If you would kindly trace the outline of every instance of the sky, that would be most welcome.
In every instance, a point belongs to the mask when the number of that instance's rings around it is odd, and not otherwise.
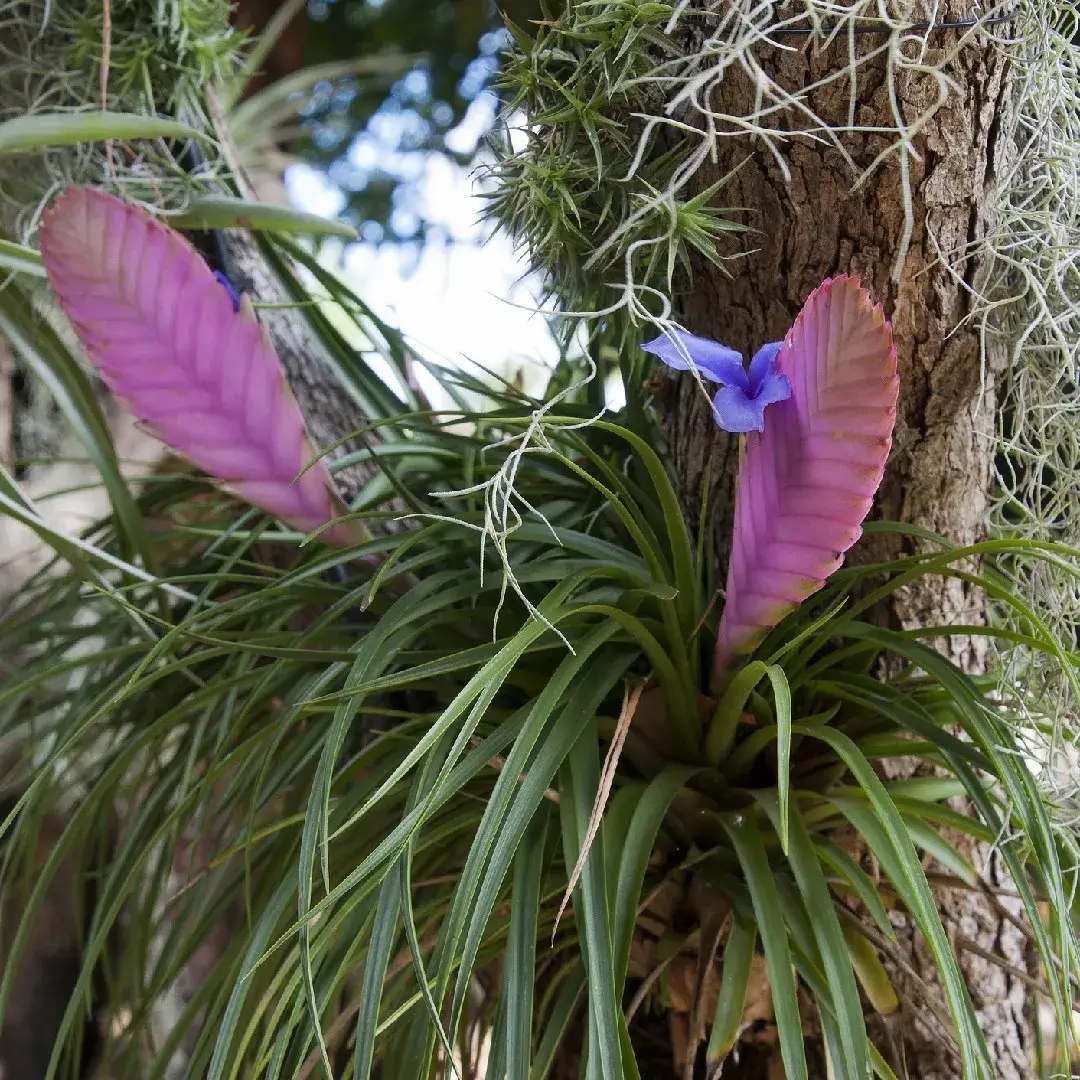
[[[417,352],[453,366],[474,361],[507,377],[521,375],[525,392],[540,393],[559,354],[543,316],[535,312],[542,298],[537,281],[525,276],[526,266],[508,238],[480,220],[484,204],[476,171],[464,169],[442,154],[411,154],[408,166],[416,180],[408,186],[411,203],[395,212],[420,212],[444,242],[378,245],[362,240],[346,248],[343,266],[335,266],[379,316],[402,331]],[[298,163],[287,170],[285,184],[291,200],[302,209],[327,216],[337,215],[344,205],[344,196],[323,171]],[[491,124],[493,105],[480,97],[473,104],[463,123],[452,133],[464,150],[474,145]],[[368,166],[371,153],[388,153],[375,142],[357,139],[348,155],[358,167]]]

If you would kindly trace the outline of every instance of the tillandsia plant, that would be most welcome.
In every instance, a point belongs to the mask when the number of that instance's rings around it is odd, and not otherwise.
[[[649,349],[722,385],[714,418],[745,433],[732,558],[720,606],[716,560],[688,529],[640,387],[628,381],[626,411],[600,420],[572,404],[554,409],[448,370],[437,373],[463,403],[449,415],[432,414],[402,386],[371,421],[396,433],[373,449],[388,482],[360,493],[347,520],[365,522],[346,536],[251,313],[182,242],[138,211],[89,192],[65,192],[44,226],[43,253],[50,280],[94,363],[131,407],[191,460],[289,524],[344,547],[310,543],[182,471],[149,477],[132,504],[155,537],[156,575],[133,564],[119,514],[64,551],[71,565],[34,578],[0,617],[0,655],[16,659],[0,684],[2,734],[32,755],[5,859],[10,873],[30,858],[34,817],[76,787],[79,801],[29,899],[24,929],[71,852],[96,883],[81,979],[66,1014],[52,1065],[77,1076],[79,1018],[90,1008],[106,1017],[103,1058],[110,1075],[430,1078],[757,1076],[776,1058],[787,1077],[904,1077],[896,1022],[930,1026],[960,1076],[990,1079],[994,1071],[963,972],[963,955],[984,946],[941,920],[942,895],[993,890],[1043,961],[1035,986],[1053,1008],[1058,1041],[1033,1046],[1031,1075],[1067,1068],[1080,955],[1074,923],[1077,853],[1025,763],[1020,718],[1038,704],[961,671],[927,643],[955,626],[900,633],[869,620],[876,604],[917,578],[957,577],[1013,607],[1027,628],[1007,636],[1058,661],[1076,687],[1075,662],[993,572],[992,559],[1024,550],[1077,573],[1077,553],[1055,545],[1004,541],[935,550],[880,566],[840,565],[863,525],[889,450],[898,384],[889,325],[855,278],[837,277],[816,289],[782,341],[765,346],[746,371],[738,354],[673,330]],[[490,491],[508,475],[529,509],[504,548],[513,590],[484,568],[474,531],[490,528]],[[898,928],[912,923],[927,946],[941,994],[905,967]],[[244,375],[277,410],[288,439],[237,404]],[[311,264],[342,317],[364,327],[362,308],[341,281]],[[970,858],[976,842],[995,842],[1007,881],[984,882]],[[123,808],[108,858],[92,842],[112,807]],[[392,497],[405,504],[416,527],[383,535]],[[522,453],[523,435],[545,408],[544,446]],[[888,779],[897,758],[918,758],[926,775]],[[0,981],[0,1004],[12,993],[14,961]],[[485,395],[491,408],[471,412],[464,395]],[[90,972],[102,969],[106,991],[95,999]]]
[[[341,545],[363,541],[367,534],[359,524],[333,524],[345,511],[326,466],[315,454],[269,337],[258,323],[250,298],[237,296],[230,283],[214,273],[184,238],[147,214],[107,194],[72,187],[49,208],[40,228],[41,255],[52,287],[93,363],[113,394],[159,438],[245,498],[305,532],[323,528],[325,541]]]
[[[741,356],[724,346],[685,334],[658,339],[644,347],[678,370],[693,363],[722,385],[713,400],[716,421],[729,432],[749,432],[737,486],[733,543],[713,676],[721,678],[734,653],[747,653],[792,608],[822,587],[827,577],[841,566],[845,552],[856,542],[883,475],[892,440],[898,392],[896,351],[880,305],[874,306],[856,278],[841,277],[824,282],[807,301],[784,341],[763,345],[744,372]],[[765,409],[775,405],[766,426]]]

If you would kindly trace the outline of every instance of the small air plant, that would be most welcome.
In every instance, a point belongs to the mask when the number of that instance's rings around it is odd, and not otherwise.
[[[52,204],[41,226],[41,253],[53,288],[87,352],[110,389],[145,426],[226,488],[305,532],[316,531],[330,544],[349,547],[367,537],[360,524],[337,521],[345,512],[325,463],[317,459],[271,343],[257,320],[249,299],[237,295],[174,230],[111,195],[70,187]],[[750,652],[780,619],[823,585],[855,543],[883,475],[895,420],[898,384],[891,327],[856,277],[843,275],[827,280],[812,293],[784,339],[761,346],[746,370],[741,354],[715,341],[672,330],[643,346],[674,370],[695,369],[721,385],[712,400],[717,425],[746,437],[737,489],[733,543],[713,670],[714,683],[720,681],[735,656]]]
[[[734,657],[751,651],[786,614],[822,587],[858,538],[882,477],[891,445],[898,395],[897,358],[890,325],[856,276],[842,275],[824,282],[812,292],[783,341],[762,346],[746,371],[740,354],[716,342],[678,331],[643,345],[671,368],[686,370],[692,366],[722,386],[713,399],[715,421],[725,430],[747,434],[737,487],[732,549],[714,663],[714,680],[721,680]]]
[[[277,356],[247,297],[238,296],[180,235],[145,212],[105,193],[83,188],[67,188],[45,213],[40,232],[41,255],[52,287],[95,368],[122,404],[153,434],[217,480],[226,489],[304,532],[318,531],[322,541],[341,548],[361,543],[368,534],[358,522],[337,520],[347,513],[324,462],[316,457],[298,407],[283,376]]]
[[[955,1043],[955,1075],[990,1080],[992,1062],[937,890],[982,889],[975,845],[995,842],[1064,1034],[1080,957],[1072,915],[1076,859],[1072,832],[1057,831],[1015,733],[1030,702],[998,699],[918,638],[867,622],[868,598],[791,611],[820,587],[858,536],[888,455],[899,387],[890,328],[857,279],[839,276],[817,288],[782,341],[763,347],[748,366],[721,345],[672,333],[652,351],[721,384],[715,419],[744,435],[733,545],[711,689],[698,630],[711,617],[710,590],[661,452],[618,419],[550,430],[551,454],[523,456],[514,481],[553,526],[518,533],[521,593],[501,598],[468,533],[430,522],[378,542],[379,571],[355,556],[356,595],[372,595],[354,627],[333,616],[311,620],[311,575],[262,573],[253,535],[228,536],[245,565],[235,574],[200,532],[166,526],[162,581],[205,584],[206,603],[175,610],[175,626],[148,646],[139,589],[121,606],[77,565],[31,582],[0,617],[0,652],[30,658],[0,692],[0,715],[13,735],[58,748],[34,777],[33,799],[11,836],[29,845],[37,807],[67,797],[73,775],[87,790],[66,835],[90,853],[105,811],[124,807],[122,855],[92,867],[101,888],[82,986],[115,925],[133,928],[103,1014],[135,1017],[106,1047],[118,1073],[162,1073],[180,1037],[196,1036],[183,1075],[318,1072],[430,1076],[450,1059],[478,984],[486,990],[479,1021],[494,1076],[559,1076],[560,1060],[595,1076],[672,1075],[701,1066],[718,1076],[752,1020],[751,1001],[770,1012],[783,1075],[808,1080],[807,1039],[824,1046],[830,1076],[903,1076],[903,1048],[874,1042],[930,1013],[900,964],[915,934],[941,989],[931,1032]],[[246,298],[234,296],[180,238],[114,199],[68,191],[44,223],[47,271],[94,361],[128,405],[190,459],[285,519],[341,539],[330,482],[302,437],[279,445],[279,435],[303,426],[284,404],[280,432],[251,400],[290,401]],[[409,501],[481,483],[505,467],[507,443],[543,404],[497,392],[473,432],[420,422],[385,452]],[[871,572],[886,590],[993,550],[981,545],[846,572],[827,589],[847,601]],[[195,964],[208,975],[165,1041],[148,1024],[167,980]],[[209,855],[165,906],[147,894],[166,857],[189,860],[189,834]],[[935,769],[913,782],[885,766],[900,753]],[[228,910],[244,913],[219,954],[208,948]],[[236,464],[266,458],[270,498]],[[617,468],[628,446],[651,480],[639,484]],[[1035,627],[1027,640],[1065,663],[1073,658]],[[149,512],[176,498],[171,483],[146,494]],[[498,609],[511,632],[492,644],[484,632]],[[123,521],[100,538],[118,561]],[[472,523],[484,512],[461,495],[452,503]],[[78,694],[55,684],[55,670],[76,672]],[[654,1037],[663,1012],[673,1037],[670,1049]],[[971,800],[969,816],[943,803],[959,793]],[[391,399],[372,420],[394,421],[400,403]],[[106,647],[86,649],[88,618]],[[878,657],[889,657],[887,678],[870,677]],[[68,1032],[88,1004],[72,998]],[[168,941],[169,965],[148,945]],[[566,635],[568,651],[534,612]],[[408,592],[391,596],[391,573]]]
[[[271,343],[257,321],[252,305],[209,267],[181,236],[144,212],[108,194],[69,187],[50,207],[41,226],[41,252],[51,284],[94,365],[115,395],[153,433],[234,493],[307,533],[316,529],[327,543],[347,547],[367,538],[359,523],[337,521],[345,512],[325,463],[317,459]],[[811,294],[784,340],[761,346],[747,369],[735,349],[682,331],[669,331],[643,347],[675,370],[695,369],[721,385],[712,400],[717,425],[746,436],[737,490],[733,544],[714,664],[714,680],[720,680],[734,656],[747,653],[791,610],[820,588],[858,538],[883,473],[895,421],[898,381],[891,327],[855,276],[827,280]]]

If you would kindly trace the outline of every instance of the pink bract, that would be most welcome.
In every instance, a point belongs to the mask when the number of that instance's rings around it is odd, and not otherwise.
[[[74,187],[66,189],[45,213],[40,231],[40,249],[50,282],[92,363],[122,404],[166,443],[237,495],[302,531],[311,532],[346,513],[325,463],[316,460],[300,411],[283,377],[279,361],[249,302],[235,311],[231,297],[186,239],[143,211],[105,193]],[[341,522],[320,533],[321,540],[347,547],[363,539],[358,527]]]
[[[843,562],[845,554],[858,538],[881,480],[891,445],[898,395],[897,358],[890,325],[857,277],[842,275],[826,281],[811,294],[783,342],[778,369],[791,380],[792,397],[770,407],[763,433],[749,432],[738,480],[732,550],[716,651],[715,674],[718,678],[736,656],[751,651],[780,619],[817,590]]]

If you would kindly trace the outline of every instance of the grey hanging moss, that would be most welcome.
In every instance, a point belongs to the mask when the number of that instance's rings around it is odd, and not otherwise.
[[[672,296],[692,290],[691,270],[711,265],[738,275],[738,262],[724,260],[715,245],[733,231],[748,230],[746,250],[776,225],[740,211],[727,174],[716,182],[715,149],[738,137],[786,181],[794,147],[818,145],[845,160],[853,188],[887,170],[902,226],[886,267],[894,281],[905,260],[916,224],[912,188],[920,132],[951,100],[950,66],[960,49],[1004,53],[1011,82],[992,135],[1000,147],[1013,147],[1007,168],[998,170],[987,215],[996,225],[967,248],[945,244],[936,257],[973,297],[965,323],[977,329],[985,372],[989,356],[1006,350],[1011,361],[998,377],[996,480],[989,509],[992,534],[1080,546],[1080,276],[1076,267],[1080,241],[1080,51],[1074,38],[1075,14],[1070,0],[1032,0],[984,5],[944,29],[940,7],[862,2],[840,8],[823,0],[757,5],[705,2],[563,4],[549,0],[541,23],[510,27],[513,39],[502,82],[512,101],[498,161],[490,214],[518,241],[567,314],[567,340],[583,319],[594,335],[627,353],[670,313]],[[1011,567],[1019,593],[1064,641],[1080,639],[1080,597],[1066,569],[1017,556]],[[1054,660],[1018,645],[997,659],[1002,682],[1010,688],[1023,684],[1056,697],[1060,713],[1049,722],[1048,750],[1072,712],[1073,691]],[[823,78],[785,87],[756,59],[764,46],[818,57],[827,48],[840,57]],[[886,107],[868,119],[859,107],[858,88],[877,68],[885,74],[878,93]],[[737,71],[757,88],[733,107],[718,90]],[[856,138],[876,147],[869,168],[856,168],[844,146]],[[1003,625],[1018,626],[1016,610],[1001,608],[994,616]],[[1050,767],[1043,777],[1055,789],[1072,784]],[[966,268],[974,262],[987,269],[972,282]],[[826,123],[821,102],[844,117]]]

